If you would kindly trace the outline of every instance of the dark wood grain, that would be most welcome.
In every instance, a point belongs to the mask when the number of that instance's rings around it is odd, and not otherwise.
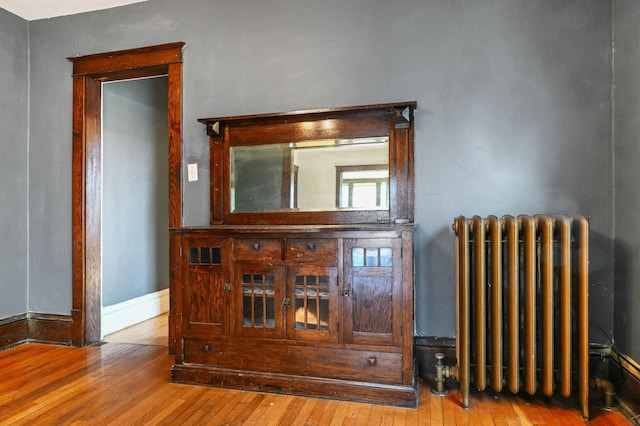
[[[70,316],[64,315],[37,313],[29,313],[29,340],[33,342],[39,342],[66,345],[71,345],[71,330],[72,320]]]
[[[28,342],[39,342],[51,344],[67,345],[71,345],[71,329],[72,321],[70,316],[66,315],[47,314],[39,313],[30,313],[7,318],[0,321],[0,350]]]
[[[111,74],[116,74],[120,72],[149,68],[165,67],[169,64],[178,63],[182,63],[182,50],[185,46],[185,42],[178,42],[160,45],[94,54],[68,58],[73,64],[73,71],[74,75],[88,75],[94,78],[102,78],[107,81],[113,80]],[[154,71],[150,74],[145,70],[142,74],[153,75],[159,74]],[[136,74],[140,74],[139,70]]]
[[[174,295],[179,294],[182,302],[171,306],[178,311],[169,316],[182,324],[171,328],[175,332],[176,362],[171,372],[175,382],[200,384],[366,401],[415,407],[418,395],[413,353],[413,199],[413,143],[412,138],[414,102],[307,111],[201,119],[210,137],[211,226],[199,228],[172,228],[173,241],[181,241],[182,274],[173,276]],[[231,169],[231,146],[246,147],[325,139],[351,139],[361,137],[387,137],[389,142],[390,210],[297,211],[285,208],[281,211],[237,213],[231,211],[232,176]],[[194,250],[192,243],[229,240],[223,256],[225,263],[220,265],[191,264],[187,254]],[[282,181],[291,182],[291,159],[284,155],[285,165],[277,173],[286,176]],[[278,188],[275,204],[281,208],[290,193]],[[354,250],[367,254],[365,264],[357,260]],[[254,200],[266,201],[256,193]],[[228,319],[230,327],[221,326]]]
[[[72,172],[72,311],[71,340],[76,347],[99,342],[101,335],[101,193],[101,113],[102,95],[101,86],[102,82],[164,75],[168,75],[168,126],[169,198],[169,227],[179,227],[182,223],[181,168],[182,156],[182,53],[185,43],[180,42],[155,46],[68,58],[73,64],[73,149]],[[175,251],[170,250],[170,257],[175,255]]]
[[[332,224],[355,223],[404,223],[413,221],[413,187],[413,112],[416,106],[415,102],[369,105],[308,111],[299,111],[230,117],[204,118],[198,120],[206,125],[210,140],[210,160],[212,165],[210,173],[210,208],[211,224]],[[382,136],[389,137],[389,179],[390,203],[389,210],[298,211],[290,209],[284,211],[255,213],[233,212],[231,206],[230,146],[246,146],[328,139],[344,139]],[[409,120],[404,118],[405,109]]]
[[[26,313],[22,315],[19,315],[0,320],[0,350],[20,344],[28,340],[29,326]]]
[[[417,391],[413,355],[412,319],[413,293],[412,269],[403,270],[411,260],[412,234],[416,225],[351,224],[315,226],[225,225],[171,230],[174,239],[181,242],[183,275],[171,284],[181,300],[174,318],[182,324],[175,328],[177,342],[176,362],[173,368],[173,381],[295,394],[309,391],[318,396],[337,397],[334,389],[343,389],[340,397],[355,401],[371,401],[409,406],[416,405]],[[220,265],[194,263],[189,254],[193,248],[221,246]],[[353,266],[352,248],[371,251],[372,257],[365,266]],[[378,392],[380,385],[393,385],[383,393]],[[414,389],[413,398],[407,396],[410,389]],[[324,311],[317,310],[322,302]],[[270,305],[273,310],[265,314]]]

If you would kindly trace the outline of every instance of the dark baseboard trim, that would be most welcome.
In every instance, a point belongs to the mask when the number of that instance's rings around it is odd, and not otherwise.
[[[22,314],[20,315],[14,316],[0,320],[0,351],[26,342],[28,335],[28,321],[27,314]]]
[[[34,342],[71,346],[71,332],[72,320],[70,315],[45,314],[41,313],[28,313],[29,323],[29,341]]]
[[[7,349],[21,344],[33,342],[50,344],[65,345],[71,345],[71,317],[67,315],[48,314],[38,313],[26,313],[20,315],[9,317],[4,319],[0,319],[0,350]]]
[[[628,356],[618,353],[616,357],[615,355],[610,358],[620,366],[620,374],[621,376],[619,380],[615,380],[617,391],[616,399],[621,409],[627,416],[635,421],[635,424],[640,424],[639,416],[640,412],[640,365]]]
[[[456,359],[455,338],[421,337],[415,337],[415,352],[418,375],[422,378],[427,378],[431,379],[435,377],[436,353],[444,353],[443,363],[446,365],[455,365]]]

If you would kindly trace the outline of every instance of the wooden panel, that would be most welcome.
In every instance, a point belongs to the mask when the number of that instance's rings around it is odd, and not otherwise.
[[[189,340],[185,341],[185,363],[205,364],[212,367],[238,370],[251,370],[261,372],[311,376],[391,384],[402,384],[401,366],[403,354],[372,351],[357,351],[346,349],[334,349],[308,346],[295,348],[288,345],[271,345],[263,343],[254,346],[249,341],[207,340]]]
[[[184,333],[189,336],[202,335],[221,335],[230,333],[230,294],[225,288],[225,284],[230,284],[229,259],[229,243],[226,239],[196,238],[185,238],[183,245],[184,269],[184,276],[182,284],[182,307],[181,318],[183,319]],[[191,259],[190,254],[194,249],[198,254],[207,253],[207,256],[199,256],[195,259]]]
[[[73,135],[72,194],[72,276],[73,280],[72,295],[72,313],[73,323],[72,336],[73,344],[77,346],[94,343],[100,341],[101,293],[101,177],[101,83],[95,80],[74,76]]]
[[[413,109],[409,109],[409,121],[403,114],[405,107],[400,107],[394,111],[394,115],[391,132],[393,143],[390,143],[390,172],[396,176],[391,177],[390,196],[398,202],[392,204],[391,217],[409,222],[413,222],[414,218],[414,163],[413,128],[414,114]]]
[[[260,123],[250,126],[229,126],[229,136],[233,146],[272,143],[284,143],[318,139],[334,139],[341,138],[345,139],[367,137],[385,136],[389,134],[389,115],[387,111],[381,112],[371,112],[353,117],[345,117],[295,122]]]
[[[353,329],[354,333],[367,333],[386,334],[390,336],[393,330],[392,324],[393,296],[393,283],[390,275],[384,276],[367,275],[360,276],[356,275],[352,278],[351,287],[351,293],[353,308]]]
[[[130,49],[77,57],[70,57],[69,60],[73,62],[73,75],[83,75],[90,74],[93,76],[126,71],[135,69],[146,68],[152,68],[169,64],[182,62],[182,50],[185,45],[184,41],[168,44],[134,49]]]
[[[311,262],[323,264],[335,264],[337,260],[337,241],[334,239],[290,239],[286,241],[286,260],[301,262]]]
[[[248,372],[241,374],[228,370],[205,368],[195,365],[179,365],[172,368],[172,381],[178,383],[187,383],[275,393],[284,393],[309,397],[331,398],[349,401],[392,405],[413,408],[417,406],[418,400],[418,393],[412,385],[386,385],[374,383],[348,381],[316,377],[275,375],[270,373]],[[330,420],[333,416],[332,412],[328,417],[322,416]],[[330,423],[321,421],[320,425]]]
[[[228,323],[228,307],[225,303],[220,303],[219,300],[224,297],[223,287],[225,282],[225,274],[220,272],[216,273],[212,268],[200,268],[191,269],[188,274],[188,278],[185,287],[185,299],[188,304],[188,310],[184,310],[188,324],[187,330],[206,329],[208,333],[222,334],[225,333],[225,324]]]
[[[0,350],[25,342],[28,337],[28,323],[26,314],[15,316],[0,321]]]
[[[29,338],[33,341],[55,344],[71,345],[71,329],[72,321],[70,316],[64,315],[47,314],[39,313],[30,313],[29,324]]]
[[[182,235],[171,230],[169,234],[169,244],[170,248],[169,252],[170,272],[169,278],[170,282],[169,292],[171,297],[169,298],[170,306],[168,325],[168,345],[170,354],[177,354],[179,350],[178,345],[178,337],[180,333],[179,327],[181,326],[180,320],[182,313],[183,274],[181,253],[182,247]]]
[[[234,259],[251,260],[280,260],[282,251],[282,241],[278,239],[236,239],[233,244],[234,248]]]
[[[31,313],[28,318],[26,314],[11,317],[0,321],[0,350],[23,343],[34,341],[53,344],[71,345],[71,317],[64,315],[45,314],[37,313]]]
[[[182,64],[178,63],[168,65],[168,148],[169,152],[168,156],[169,166],[169,227],[174,228],[182,226],[182,172],[181,174],[182,166]]]
[[[320,223],[325,224],[344,224],[383,223],[390,223],[389,212],[385,210],[361,210],[310,212],[296,212],[290,211],[286,212],[248,213],[231,213],[226,208],[224,218],[224,222],[228,224],[250,225],[257,223],[267,223],[277,225],[311,225]]]
[[[345,288],[349,292],[345,300],[345,342],[365,344],[402,345],[402,308],[400,304],[402,299],[402,277],[400,268],[401,260],[401,239],[368,239],[346,240],[344,254],[345,276]]]

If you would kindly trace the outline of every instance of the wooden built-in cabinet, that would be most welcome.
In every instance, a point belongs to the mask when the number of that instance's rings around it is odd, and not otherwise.
[[[358,135],[388,138],[393,158],[388,176],[339,177],[332,182],[352,199],[355,186],[363,182],[369,187],[374,206],[363,212],[348,208],[338,208],[331,213],[301,212],[295,199],[298,189],[295,185],[304,162],[295,163],[294,159],[305,156],[287,148],[282,158],[278,147],[276,186],[278,202],[266,212],[234,211],[237,205],[250,205],[250,201],[229,200],[233,193],[252,192],[234,187],[233,158],[245,156],[244,152],[230,153],[229,145],[246,143],[245,139],[231,140],[234,124],[242,127],[241,131],[254,136],[279,123],[281,131],[289,128],[280,121],[306,128],[295,121],[300,114],[217,120],[215,126],[206,121],[214,145],[212,158],[224,171],[212,180],[212,222],[211,226],[171,229],[171,244],[173,256],[171,329],[176,360],[171,373],[174,382],[313,396],[414,407],[418,400],[413,348],[413,225],[411,208],[412,186],[400,190],[399,185],[407,183],[397,176],[412,177],[411,153],[405,152],[412,142],[413,103],[370,107],[354,112],[346,109],[307,113],[302,119],[316,126],[323,120],[347,119],[351,127],[360,113],[375,123],[373,135],[360,129]],[[273,155],[268,148],[254,167],[261,168],[259,175],[266,179],[265,156]],[[346,223],[303,223],[331,217],[345,219]],[[358,217],[374,217],[378,223],[355,223]],[[295,216],[292,224],[286,224],[287,213]],[[332,203],[340,203],[340,197],[333,194]]]

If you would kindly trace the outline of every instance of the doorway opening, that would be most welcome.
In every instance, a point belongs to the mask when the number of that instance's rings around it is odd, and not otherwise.
[[[179,42],[169,44],[70,58],[73,63],[73,129],[72,196],[72,317],[71,338],[73,346],[82,346],[97,343],[101,340],[102,248],[102,138],[103,134],[102,119],[103,82],[163,76],[167,77],[168,193],[168,227],[180,227],[182,222],[181,168],[182,154],[182,53],[185,43]],[[169,334],[169,351],[173,350],[173,334],[170,319]],[[166,267],[170,276],[173,252],[169,247],[169,263]]]
[[[169,283],[168,192],[168,132],[167,77],[162,76],[103,83],[102,122],[102,276],[102,297],[101,338],[107,335],[167,312],[169,308]]]

